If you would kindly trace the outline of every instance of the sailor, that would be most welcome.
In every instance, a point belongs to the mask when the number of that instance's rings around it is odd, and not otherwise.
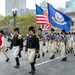
[[[45,33],[45,37],[46,49],[47,49],[46,53],[48,53],[49,41],[49,34],[47,33]]]
[[[39,42],[40,48],[39,53],[37,58],[40,58],[40,52],[42,52],[42,57],[46,56],[45,55],[45,54],[43,50],[43,44],[45,40],[44,36],[42,32],[42,29],[40,27],[38,30],[38,34],[37,34],[39,37]]]
[[[74,55],[75,57],[75,31],[73,34],[73,45]]]
[[[54,33],[54,29],[52,28],[51,28],[50,33],[49,37],[50,35],[49,43],[49,47],[50,59],[54,59],[55,57],[55,48],[56,36]]]
[[[72,52],[72,50],[73,38],[70,32],[68,33],[67,34],[68,45],[68,52]]]
[[[35,34],[35,27],[34,26],[30,26],[28,30],[29,36],[27,38],[26,46],[26,50],[24,51],[28,51],[28,55],[29,61],[31,67],[31,71],[28,73],[34,74],[36,69],[35,68],[36,56],[36,55],[39,51],[39,40]]]
[[[10,47],[10,49],[13,49],[15,59],[16,63],[16,66],[15,64],[14,68],[18,68],[20,64],[19,61],[19,55],[18,55],[21,49],[22,51],[23,47],[23,41],[22,37],[18,32],[18,28],[15,28],[14,31],[14,35],[12,37],[12,41]]]
[[[61,55],[62,60],[60,61],[67,61],[67,55],[66,51],[67,43],[66,31],[64,30],[62,30],[60,38],[60,43]]]

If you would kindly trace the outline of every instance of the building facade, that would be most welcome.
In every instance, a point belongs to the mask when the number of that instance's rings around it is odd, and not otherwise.
[[[5,15],[12,15],[12,10],[13,8],[17,8],[17,15],[19,16],[27,14],[26,13],[26,0],[5,0]]]
[[[75,0],[69,0],[71,1],[67,1],[66,4],[66,11],[67,13],[71,12],[75,12]]]

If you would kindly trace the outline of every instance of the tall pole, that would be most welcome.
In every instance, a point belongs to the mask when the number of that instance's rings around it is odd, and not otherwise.
[[[16,21],[16,16],[14,16],[14,27],[15,29]]]
[[[35,30],[37,29],[36,26],[36,19],[34,24],[35,26]],[[36,0],[35,1],[35,11],[36,9]],[[36,11],[35,12],[36,14]],[[36,32],[37,31],[35,31],[35,32]]]
[[[17,10],[17,8],[13,8],[15,9],[12,9],[13,13],[14,23],[14,27],[15,29],[16,22]]]

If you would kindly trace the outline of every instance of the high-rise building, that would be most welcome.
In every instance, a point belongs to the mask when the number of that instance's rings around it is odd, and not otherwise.
[[[67,1],[66,4],[66,12],[75,12],[75,0],[69,0],[71,1]]]
[[[12,15],[12,10],[13,8],[17,8],[17,15],[20,16],[26,14],[26,0],[5,0],[5,15]]]

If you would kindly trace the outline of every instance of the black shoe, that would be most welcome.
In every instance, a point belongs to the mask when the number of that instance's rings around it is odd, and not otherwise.
[[[6,53],[8,50],[9,49],[6,49]]]
[[[61,60],[62,61],[67,61],[67,57],[66,57]]]
[[[66,58],[65,56],[64,61],[67,61],[67,57]]]
[[[74,55],[75,57],[75,52]]]
[[[64,57],[63,59],[60,61],[64,61]]]
[[[45,52],[48,53],[48,50]]]
[[[6,61],[7,63],[9,60],[9,58],[7,58]]]
[[[29,73],[31,73],[33,71],[31,70]]]
[[[37,58],[40,58],[40,54],[39,55],[38,53]]]
[[[57,48],[57,54],[59,50]]]
[[[13,67],[15,68],[19,68],[20,64],[21,63],[17,64]]]
[[[54,59],[55,57],[55,55],[54,55],[49,59]]]
[[[33,74],[31,73],[33,73],[32,69],[29,73]],[[36,70],[37,69],[34,69],[34,74]]]
[[[14,68],[18,68],[20,64],[19,62],[19,58],[17,58],[19,57],[15,58],[16,63],[16,67],[15,65]]]
[[[35,72],[33,69],[31,72],[32,75],[36,73]]]
[[[42,53],[42,57],[46,56],[45,55],[45,53]]]
[[[14,66],[14,68],[19,68],[19,65],[15,65],[17,66]]]

